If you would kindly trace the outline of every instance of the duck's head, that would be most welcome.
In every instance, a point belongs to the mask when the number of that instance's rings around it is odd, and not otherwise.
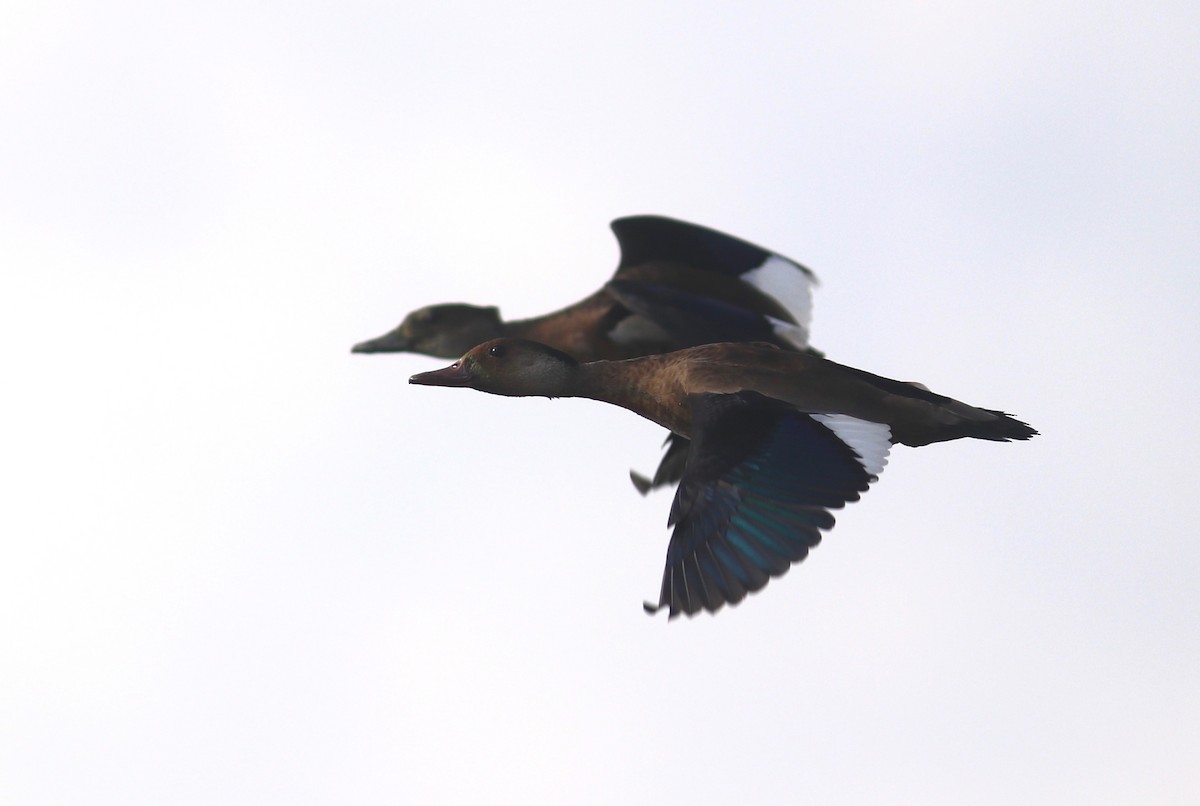
[[[397,328],[381,336],[355,345],[351,351],[357,353],[396,352],[411,352],[445,358],[460,356],[473,346],[500,335],[503,331],[498,309],[494,307],[481,307],[458,303],[427,306],[408,314]]]
[[[579,364],[569,355],[539,343],[520,339],[502,338],[492,340],[474,347],[448,368],[413,375],[409,382],[414,384],[471,388],[489,393],[508,396],[539,396],[554,397],[570,395],[575,374]]]

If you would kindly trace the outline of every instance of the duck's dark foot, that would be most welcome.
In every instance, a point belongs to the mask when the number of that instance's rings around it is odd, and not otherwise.
[[[651,480],[631,469],[629,475],[632,483],[640,494],[646,496],[653,486]]]

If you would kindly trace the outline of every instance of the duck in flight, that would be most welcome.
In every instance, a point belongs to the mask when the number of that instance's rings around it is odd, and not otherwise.
[[[748,242],[702,226],[670,218],[646,215],[615,219],[611,225],[620,247],[620,261],[614,275],[603,287],[585,299],[551,313],[527,319],[503,321],[497,308],[455,303],[428,306],[409,313],[396,328],[379,337],[354,345],[354,353],[410,352],[455,359],[482,342],[503,336],[525,338],[557,348],[582,362],[630,358],[713,342],[736,341],[764,341],[789,349],[807,349],[814,273],[800,264]]]
[[[1003,412],[971,406],[911,383],[892,380],[805,353],[759,343],[719,343],[626,360],[582,363],[563,352],[528,340],[501,338],[476,346],[449,367],[412,376],[412,384],[470,388],[505,396],[584,397],[624,407],[690,440],[668,523],[672,530],[658,604],[645,606],[650,613],[666,607],[671,618],[737,603],[804,558],[835,523],[831,511],[857,499],[882,472],[892,443],[918,446],[965,437],[996,441],[1027,440],[1038,432]]]
[[[610,224],[620,246],[620,262],[613,277],[593,295],[555,312],[533,318],[503,321],[497,308],[456,303],[433,305],[411,312],[393,331],[353,346],[355,353],[408,352],[455,359],[480,343],[499,337],[520,337],[554,347],[581,362],[634,358],[715,342],[761,341],[789,350],[807,350],[814,274],[801,264],[740,239],[705,227],[666,217],[649,215],[618,218]],[[678,481],[687,447],[683,437],[671,435],[662,462],[651,480],[631,472],[633,483],[642,492]]]

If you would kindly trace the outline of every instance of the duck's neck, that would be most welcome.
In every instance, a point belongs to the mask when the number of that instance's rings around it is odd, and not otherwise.
[[[682,387],[673,373],[665,372],[667,365],[662,356],[648,356],[624,361],[599,361],[577,365],[570,383],[570,391],[563,396],[583,397],[623,407],[684,436],[688,436],[690,429],[690,417]]]
[[[502,322],[503,335],[542,343],[566,352],[583,362],[605,358],[622,357],[628,353],[613,351],[604,335],[607,331],[606,317],[610,315],[613,302],[604,292],[598,292],[590,297],[560,310],[536,317]]]

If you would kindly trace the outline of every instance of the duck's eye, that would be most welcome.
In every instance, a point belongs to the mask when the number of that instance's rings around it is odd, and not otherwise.
[[[498,358],[503,358],[507,351],[506,347],[503,345],[494,345],[487,350],[491,356]]]
[[[416,317],[417,321],[423,324],[429,324],[435,322],[438,317],[438,312],[434,309],[426,309],[419,312]]]

